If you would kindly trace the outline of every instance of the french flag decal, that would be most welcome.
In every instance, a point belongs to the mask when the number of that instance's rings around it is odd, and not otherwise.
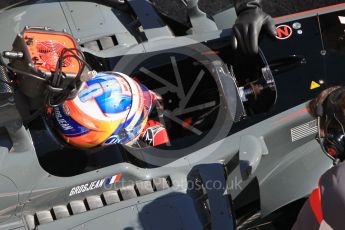
[[[115,183],[119,182],[122,176],[122,174],[117,174],[119,175],[115,175],[111,177],[105,179],[105,185],[111,185]]]

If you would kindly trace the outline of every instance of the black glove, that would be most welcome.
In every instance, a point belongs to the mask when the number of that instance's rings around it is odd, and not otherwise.
[[[260,0],[235,0],[235,7],[238,17],[233,28],[234,33],[237,41],[233,41],[233,46],[236,50],[238,47],[244,52],[242,53],[252,55],[258,53],[258,39],[262,28],[265,29],[268,34],[274,37],[276,36],[276,28],[273,19],[261,9]]]

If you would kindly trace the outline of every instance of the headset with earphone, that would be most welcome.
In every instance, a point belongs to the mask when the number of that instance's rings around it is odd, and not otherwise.
[[[319,103],[316,108],[316,114],[318,121],[318,133],[316,138],[320,145],[323,151],[327,156],[333,160],[334,166],[340,162],[345,160],[345,132],[344,125],[341,121],[337,116],[337,114],[341,108],[338,108],[335,102],[337,102],[345,91],[345,87],[339,87],[327,96],[325,100],[320,102]],[[324,133],[325,134],[321,135],[321,129],[320,125],[323,118],[324,118]],[[340,126],[336,130],[334,127],[330,127],[331,122],[332,123]]]

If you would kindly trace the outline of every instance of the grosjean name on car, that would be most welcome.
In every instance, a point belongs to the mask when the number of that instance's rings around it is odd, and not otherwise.
[[[105,178],[101,180],[93,181],[94,182],[83,184],[85,185],[80,185],[72,188],[69,194],[69,196],[77,195],[78,194],[93,190],[100,188],[104,185]]]
[[[118,174],[104,179],[97,180],[92,182],[86,183],[82,185],[76,186],[72,188],[69,194],[69,196],[71,196],[94,190],[100,188],[101,188],[104,186],[109,186],[120,181],[122,174]]]

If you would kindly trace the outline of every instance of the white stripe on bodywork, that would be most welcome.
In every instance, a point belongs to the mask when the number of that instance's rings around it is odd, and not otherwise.
[[[117,175],[116,175],[112,177],[110,183],[110,184],[114,184],[117,178]]]

